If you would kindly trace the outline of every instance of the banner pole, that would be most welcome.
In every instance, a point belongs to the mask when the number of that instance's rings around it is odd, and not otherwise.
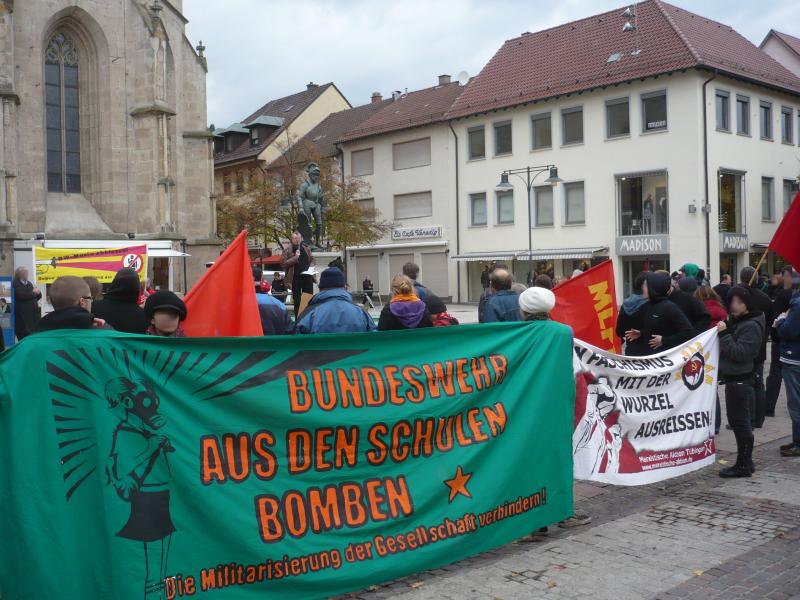
[[[755,268],[755,271],[751,277],[748,285],[751,286],[753,285],[754,281],[757,277],[760,268],[764,262],[769,251],[769,247],[767,247],[761,257]]]

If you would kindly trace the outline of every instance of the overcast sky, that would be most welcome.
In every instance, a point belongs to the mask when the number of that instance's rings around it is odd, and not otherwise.
[[[393,90],[414,90],[434,85],[438,74],[447,73],[456,76],[461,70],[475,76],[506,39],[623,6],[622,0],[338,0],[183,0],[185,16],[189,19],[187,34],[194,46],[202,39],[208,59],[208,121],[222,128],[247,116],[268,100],[304,90],[306,83],[334,81],[353,106],[367,103],[373,91],[380,91],[386,97]],[[757,45],[772,27],[800,37],[800,0],[676,0],[672,3],[731,26]]]

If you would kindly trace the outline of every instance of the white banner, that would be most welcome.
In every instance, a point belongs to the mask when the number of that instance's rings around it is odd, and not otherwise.
[[[574,477],[620,485],[642,485],[674,477],[715,463],[714,423],[715,419],[719,348],[716,328],[712,329],[673,349],[647,357],[630,357],[613,354],[574,339],[574,368],[576,379],[575,427],[573,436]]]

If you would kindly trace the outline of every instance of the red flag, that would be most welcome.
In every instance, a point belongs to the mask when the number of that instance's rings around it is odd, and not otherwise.
[[[790,263],[796,270],[800,270],[800,203],[798,200],[800,193],[798,193],[780,223],[769,245],[769,249],[777,253]]]
[[[187,307],[188,315],[183,325],[187,335],[193,337],[245,336],[259,336],[263,335],[246,241],[246,232],[242,231],[237,237],[187,294],[184,300]]]
[[[613,264],[608,260],[561,284],[553,289],[556,299],[556,306],[551,312],[551,317],[555,320],[571,326],[576,338],[605,350],[617,353],[621,351],[620,342],[615,333],[618,310],[616,299]]]

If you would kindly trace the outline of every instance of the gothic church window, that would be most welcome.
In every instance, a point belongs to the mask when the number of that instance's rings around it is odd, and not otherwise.
[[[51,39],[45,52],[45,95],[47,154],[47,184],[49,192],[74,193],[81,193],[80,146],[78,60],[78,52],[74,41],[63,32],[57,32]]]

